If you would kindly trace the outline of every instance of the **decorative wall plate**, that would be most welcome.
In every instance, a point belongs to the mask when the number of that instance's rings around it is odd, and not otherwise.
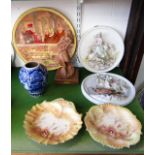
[[[131,111],[124,107],[114,105],[110,104],[105,104],[103,105],[99,105],[91,107],[87,113],[84,120],[86,125],[87,130],[92,138],[96,141],[104,145],[108,146],[112,148],[119,149],[133,145],[137,144],[140,140],[142,126],[140,122],[136,117]]]
[[[84,33],[82,36],[78,46],[78,56],[81,64],[88,70],[92,72],[99,73],[107,72],[113,69],[117,66],[118,66],[122,59],[124,54],[124,45],[122,37],[119,34],[119,33],[112,28],[107,26],[96,26]]]
[[[14,47],[18,55],[26,62],[32,61],[36,61],[43,64],[47,67],[48,70],[52,70],[57,69],[61,67],[60,62],[62,57],[63,57],[67,54],[71,57],[73,56],[76,48],[76,34],[74,29],[71,23],[63,14],[58,11],[51,8],[35,8],[27,11],[20,16],[16,22],[13,29],[13,39],[12,39]]]
[[[84,96],[90,101],[95,104],[111,103],[124,106],[125,105],[129,104],[134,99],[136,91],[135,92],[135,88],[131,82],[125,78],[119,75],[111,73],[101,73],[99,74],[93,74],[86,77],[83,81],[81,85],[81,89]]]

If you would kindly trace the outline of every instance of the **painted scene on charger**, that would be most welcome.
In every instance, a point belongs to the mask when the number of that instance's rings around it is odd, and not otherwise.
[[[76,41],[75,33],[73,28],[71,24],[64,16],[60,14],[56,11],[50,11],[46,10],[46,11],[37,10],[30,13],[24,16],[21,20],[17,21],[17,25],[15,28],[14,36],[14,40],[13,42],[17,52],[20,55],[23,60],[27,62],[32,61],[36,61],[45,65],[49,71],[61,67],[61,60],[62,62],[65,57],[72,57],[75,51]]]

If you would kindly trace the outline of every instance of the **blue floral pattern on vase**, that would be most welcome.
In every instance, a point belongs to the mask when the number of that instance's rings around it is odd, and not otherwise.
[[[47,83],[47,72],[48,74],[46,67],[41,64],[34,62],[30,62],[26,64],[25,65],[25,66],[20,69],[19,74],[19,79],[20,81],[23,85],[26,90],[28,90],[29,93],[33,96],[40,96],[44,91],[45,87]]]

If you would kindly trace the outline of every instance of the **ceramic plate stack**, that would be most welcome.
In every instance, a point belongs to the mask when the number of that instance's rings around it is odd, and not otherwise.
[[[85,78],[82,83],[81,88],[83,95],[90,101],[95,104],[111,103],[121,105],[126,105],[130,103],[133,99],[135,95],[135,89],[131,82],[121,76],[114,74],[107,73],[119,65],[123,57],[124,53],[124,45],[123,40],[119,34],[113,28],[105,26],[98,26],[91,29],[84,34],[81,39],[79,43],[78,52],[78,54],[80,61],[84,68],[96,74],[91,75]]]

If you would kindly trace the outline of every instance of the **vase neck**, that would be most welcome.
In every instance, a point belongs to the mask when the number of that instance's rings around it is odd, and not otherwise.
[[[35,62],[29,62],[27,63],[26,63],[24,67],[28,70],[32,70],[38,68],[39,67],[39,63]]]

